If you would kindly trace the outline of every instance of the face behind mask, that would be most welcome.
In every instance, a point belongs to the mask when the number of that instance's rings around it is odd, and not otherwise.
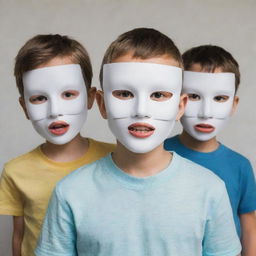
[[[36,69],[27,72],[23,74],[24,97],[27,113],[36,131],[48,141],[54,144],[65,144],[72,140],[80,131],[87,117],[87,92],[80,65],[76,64],[69,64],[67,65],[54,66]]]
[[[200,141],[206,141],[215,137],[225,125],[231,116],[235,92],[235,75],[232,73],[209,73],[185,71],[184,74],[183,88],[182,92],[188,94],[189,98],[185,111],[185,113],[181,119],[181,122],[185,131],[194,138]]]
[[[182,69],[173,66],[157,64],[147,63],[130,62],[124,63],[119,63],[105,64],[103,71],[103,80],[104,98],[108,119],[108,123],[111,130],[116,137],[118,141],[131,151],[137,153],[145,153],[151,151],[162,143],[168,136],[174,125],[179,108],[180,95],[182,80]]]

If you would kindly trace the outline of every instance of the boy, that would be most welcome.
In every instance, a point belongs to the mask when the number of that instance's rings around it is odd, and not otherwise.
[[[90,255],[113,256],[178,255],[237,255],[241,249],[235,230],[230,206],[223,182],[214,175],[189,161],[164,150],[163,141],[169,134],[175,122],[182,115],[187,97],[180,96],[182,81],[182,61],[178,50],[170,38],[153,29],[139,28],[122,34],[109,47],[104,57],[101,72],[101,77],[104,93],[99,91],[96,97],[102,116],[108,119],[109,127],[117,139],[117,147],[113,154],[80,169],[61,181],[56,187],[48,209],[36,255]]]
[[[54,35],[38,35],[29,40],[20,50],[16,58],[15,69],[15,76],[20,95],[20,102],[28,119],[30,119],[37,132],[46,139],[45,143],[28,153],[9,161],[5,166],[0,181],[0,214],[14,215],[13,248],[13,255],[34,256],[34,251],[49,198],[56,182],[76,168],[101,158],[113,149],[112,145],[85,138],[80,135],[80,131],[86,119],[88,109],[92,107],[95,96],[96,89],[91,87],[92,69],[88,53],[80,43],[66,36]]]
[[[235,95],[239,85],[240,78],[239,67],[232,55],[219,46],[205,45],[190,49],[183,54],[184,67],[186,71],[184,73],[183,92],[188,94],[189,98],[185,113],[181,120],[183,126],[183,130],[181,134],[165,141],[165,149],[175,151],[182,156],[187,158],[211,170],[221,178],[225,182],[233,211],[233,215],[238,234],[241,238],[243,250],[241,255],[256,255],[256,218],[255,214],[256,204],[256,189],[255,180],[250,162],[243,156],[233,151],[217,141],[216,136],[234,112],[238,103],[238,97]]]

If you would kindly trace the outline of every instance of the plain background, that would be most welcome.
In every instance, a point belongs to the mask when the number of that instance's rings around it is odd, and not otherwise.
[[[57,33],[71,36],[81,42],[88,50],[92,60],[94,71],[93,84],[99,88],[98,75],[102,57],[109,44],[120,34],[136,27],[152,27],[159,30],[172,38],[182,52],[192,47],[204,44],[214,44],[224,47],[239,61],[242,77],[239,91],[240,101],[237,112],[233,117],[229,124],[219,136],[219,140],[249,158],[255,169],[256,165],[256,137],[255,98],[256,94],[255,75],[256,45],[256,21],[255,17],[256,5],[255,0],[154,0],[72,0],[0,0],[0,73],[1,89],[0,112],[1,122],[0,131],[1,141],[0,162],[1,168],[6,161],[28,151],[44,141],[34,130],[30,122],[26,119],[18,102],[18,95],[13,74],[14,59],[19,49],[28,39],[37,34]],[[102,120],[95,104],[82,133],[84,135],[108,142],[114,142],[114,139],[108,129],[106,121]],[[0,216],[0,256],[11,256],[11,238],[12,226],[11,217]],[[176,126],[174,134],[180,132],[180,125]]]

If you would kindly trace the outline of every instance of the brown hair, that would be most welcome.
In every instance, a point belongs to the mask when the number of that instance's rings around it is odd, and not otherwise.
[[[203,45],[196,47],[192,48],[184,52],[182,56],[185,70],[190,70],[193,64],[200,64],[203,70],[210,72],[214,72],[216,68],[221,68],[223,72],[231,72],[235,74],[235,90],[237,91],[240,81],[240,75],[239,66],[237,62],[229,52],[218,46],[210,45]]]
[[[170,38],[158,31],[154,29],[150,28],[137,28],[122,34],[114,41],[110,45],[105,53],[101,66],[100,75],[100,82],[102,87],[103,69],[103,65],[109,63],[113,62],[113,60],[126,54],[129,52],[132,52],[134,58],[138,58],[145,59],[164,55],[168,55],[176,60],[181,68],[183,65],[181,55],[178,49],[174,43]]]
[[[70,57],[74,64],[79,64],[81,67],[83,75],[87,89],[91,87],[92,75],[92,68],[89,56],[87,52],[83,46],[77,41],[66,36],[62,36],[58,34],[52,35],[51,33],[46,35],[38,35],[32,38],[26,42],[24,46],[20,49],[16,57],[15,62],[14,74],[16,79],[16,84],[18,88],[20,95],[23,96],[23,82],[22,78],[23,74],[27,71],[32,70],[43,64],[45,64],[51,60],[56,57]]]

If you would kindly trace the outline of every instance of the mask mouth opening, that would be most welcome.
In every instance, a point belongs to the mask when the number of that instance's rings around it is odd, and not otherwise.
[[[142,130],[148,131],[152,131],[156,129],[151,125],[147,123],[133,123],[135,124],[131,124],[128,128],[128,130],[139,130],[144,131]]]
[[[63,121],[57,121],[59,122],[54,122],[49,125],[48,128],[48,129],[52,134],[57,135],[62,135],[67,132],[70,126],[69,124]]]
[[[210,133],[214,131],[215,129],[215,127],[209,124],[200,123],[200,124],[195,125],[194,128],[196,131],[206,133]]]
[[[135,137],[141,138],[145,138],[150,136],[154,133],[155,129],[152,125],[145,123],[134,123],[128,127],[128,130],[131,135]]]

